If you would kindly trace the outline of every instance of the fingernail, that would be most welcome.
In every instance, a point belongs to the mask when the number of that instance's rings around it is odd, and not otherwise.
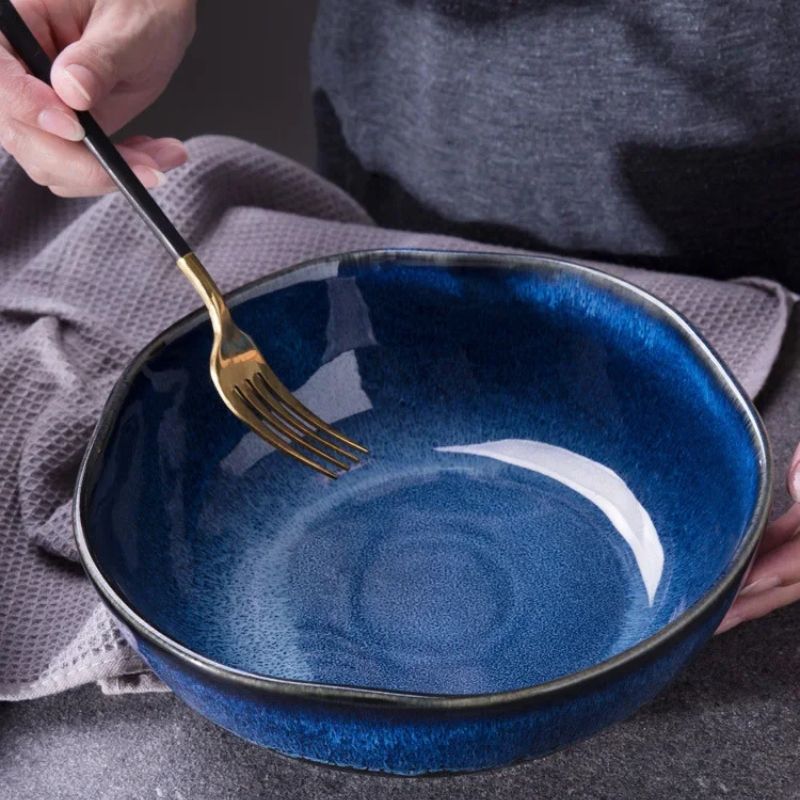
[[[781,585],[781,579],[775,575],[770,577],[765,577],[755,581],[742,589],[739,593],[739,597],[758,594]]]
[[[738,615],[733,615],[725,617],[719,626],[716,632],[718,634],[724,633],[742,622],[742,617]]]
[[[85,99],[87,103],[91,103],[91,96],[90,91],[95,81],[95,78],[91,71],[80,65],[77,64],[64,67],[64,74],[75,89]]]
[[[184,146],[178,142],[168,142],[159,147],[149,151],[149,153],[154,159],[162,170],[168,170],[179,166],[185,163],[188,157],[188,154]]]
[[[798,445],[791,459],[787,477],[787,486],[789,493],[795,502],[800,503],[800,445]]]
[[[37,119],[38,126],[44,131],[55,135],[61,138],[72,141],[81,141],[85,135],[84,129],[76,119],[62,110],[55,108],[42,110]]]
[[[133,170],[137,176],[147,188],[157,188],[163,185],[167,179],[165,174],[161,171],[140,165],[135,165]]]
[[[795,463],[790,470],[788,484],[788,489],[792,499],[796,502],[800,502],[800,463]]]

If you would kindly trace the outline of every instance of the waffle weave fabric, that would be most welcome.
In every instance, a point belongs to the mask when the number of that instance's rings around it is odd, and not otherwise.
[[[79,462],[108,393],[128,360],[161,330],[200,305],[191,287],[175,270],[159,244],[118,194],[90,200],[65,201],[32,184],[8,157],[0,158],[0,457],[0,700],[21,700],[56,693],[81,684],[100,682],[106,691],[154,690],[160,687],[121,636],[80,568],[72,534],[70,502]],[[461,239],[383,229],[375,226],[362,208],[339,189],[298,164],[256,146],[227,137],[202,137],[189,142],[190,159],[156,195],[170,217],[195,247],[225,292],[285,266],[313,257],[352,250],[390,246],[471,250],[498,249]],[[720,354],[752,397],[762,388],[778,353],[794,297],[777,284],[756,277],[725,282],[603,265],[604,269],[632,281],[674,306],[695,324]]]

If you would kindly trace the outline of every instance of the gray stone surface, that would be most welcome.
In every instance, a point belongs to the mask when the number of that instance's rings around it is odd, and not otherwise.
[[[404,779],[358,774],[289,760],[235,738],[187,709],[172,695],[103,696],[96,688],[86,688],[40,700],[0,705],[0,800],[41,800],[170,798],[176,800],[280,798],[286,800],[335,797],[432,799],[535,798],[539,800],[637,798],[725,798],[769,800],[800,800],[800,604],[716,638],[666,692],[632,718],[590,740],[540,760],[492,772],[450,777]],[[783,354],[759,403],[769,429],[777,466],[776,512],[788,504],[780,475],[800,435],[800,309],[796,306]]]

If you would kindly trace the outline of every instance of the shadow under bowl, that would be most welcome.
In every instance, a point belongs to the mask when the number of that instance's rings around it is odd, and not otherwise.
[[[157,338],[129,366],[108,401],[82,467],[76,502],[76,538],[87,571],[134,646],[174,692],[205,716],[247,739],[290,755],[353,768],[408,774],[483,769],[548,752],[624,718],[659,691],[710,636],[734,597],[765,523],[770,478],[766,437],[757,414],[730,374],[690,325],[672,309],[631,284],[584,266],[541,258],[425,251],[384,250],[323,258],[265,278],[231,296],[234,315],[289,387],[313,410],[371,449],[365,461],[334,483],[272,450],[225,410],[208,377],[211,331],[204,313],[190,315]]]

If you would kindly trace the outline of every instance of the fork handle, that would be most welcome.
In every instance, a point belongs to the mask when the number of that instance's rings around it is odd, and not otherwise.
[[[191,253],[190,248],[152,196],[140,181],[114,145],[89,112],[77,111],[77,116],[86,133],[83,142],[100,163],[125,197],[146,223],[175,261]],[[36,78],[50,85],[52,62],[22,18],[10,0],[0,0],[0,29],[25,65]]]

